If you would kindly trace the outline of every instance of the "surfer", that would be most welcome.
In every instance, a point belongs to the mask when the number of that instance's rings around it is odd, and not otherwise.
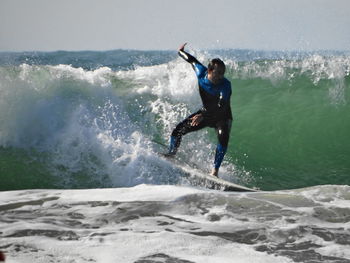
[[[179,56],[189,63],[190,63],[197,76],[198,80],[199,91],[203,106],[200,110],[192,114],[176,126],[171,135],[168,156],[172,156],[176,154],[181,142],[182,136],[190,132],[197,131],[203,128],[208,127],[215,128],[218,139],[215,156],[213,169],[211,175],[218,177],[218,172],[228,147],[229,137],[232,121],[232,115],[230,106],[231,88],[231,82],[224,77],[225,69],[225,65],[223,61],[217,58],[211,60],[207,67],[201,64],[195,57],[184,51],[187,42],[178,49]]]

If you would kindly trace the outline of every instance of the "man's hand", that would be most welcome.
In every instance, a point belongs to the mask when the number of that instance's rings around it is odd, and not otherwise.
[[[179,47],[178,51],[184,51],[184,49],[187,44],[188,43],[185,43]]]
[[[191,126],[198,126],[203,119],[203,118],[202,114],[197,114],[191,118]]]

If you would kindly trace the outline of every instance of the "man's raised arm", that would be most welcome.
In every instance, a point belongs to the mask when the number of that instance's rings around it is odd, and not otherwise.
[[[186,61],[192,64],[193,68],[195,65],[196,64],[201,64],[195,57],[188,53],[184,51],[184,49],[187,43],[182,44],[178,50],[178,53],[180,57],[181,57]]]

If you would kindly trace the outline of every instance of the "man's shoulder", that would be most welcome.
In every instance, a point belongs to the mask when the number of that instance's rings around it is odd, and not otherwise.
[[[207,68],[205,66],[200,63],[195,63],[194,66],[195,70],[197,74],[197,76],[201,76],[202,77],[206,74],[207,70]]]

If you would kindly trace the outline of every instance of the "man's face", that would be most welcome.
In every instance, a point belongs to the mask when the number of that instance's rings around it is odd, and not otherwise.
[[[221,67],[216,64],[214,65],[214,70],[208,70],[208,78],[214,85],[218,84],[223,80],[225,71],[223,67]]]

